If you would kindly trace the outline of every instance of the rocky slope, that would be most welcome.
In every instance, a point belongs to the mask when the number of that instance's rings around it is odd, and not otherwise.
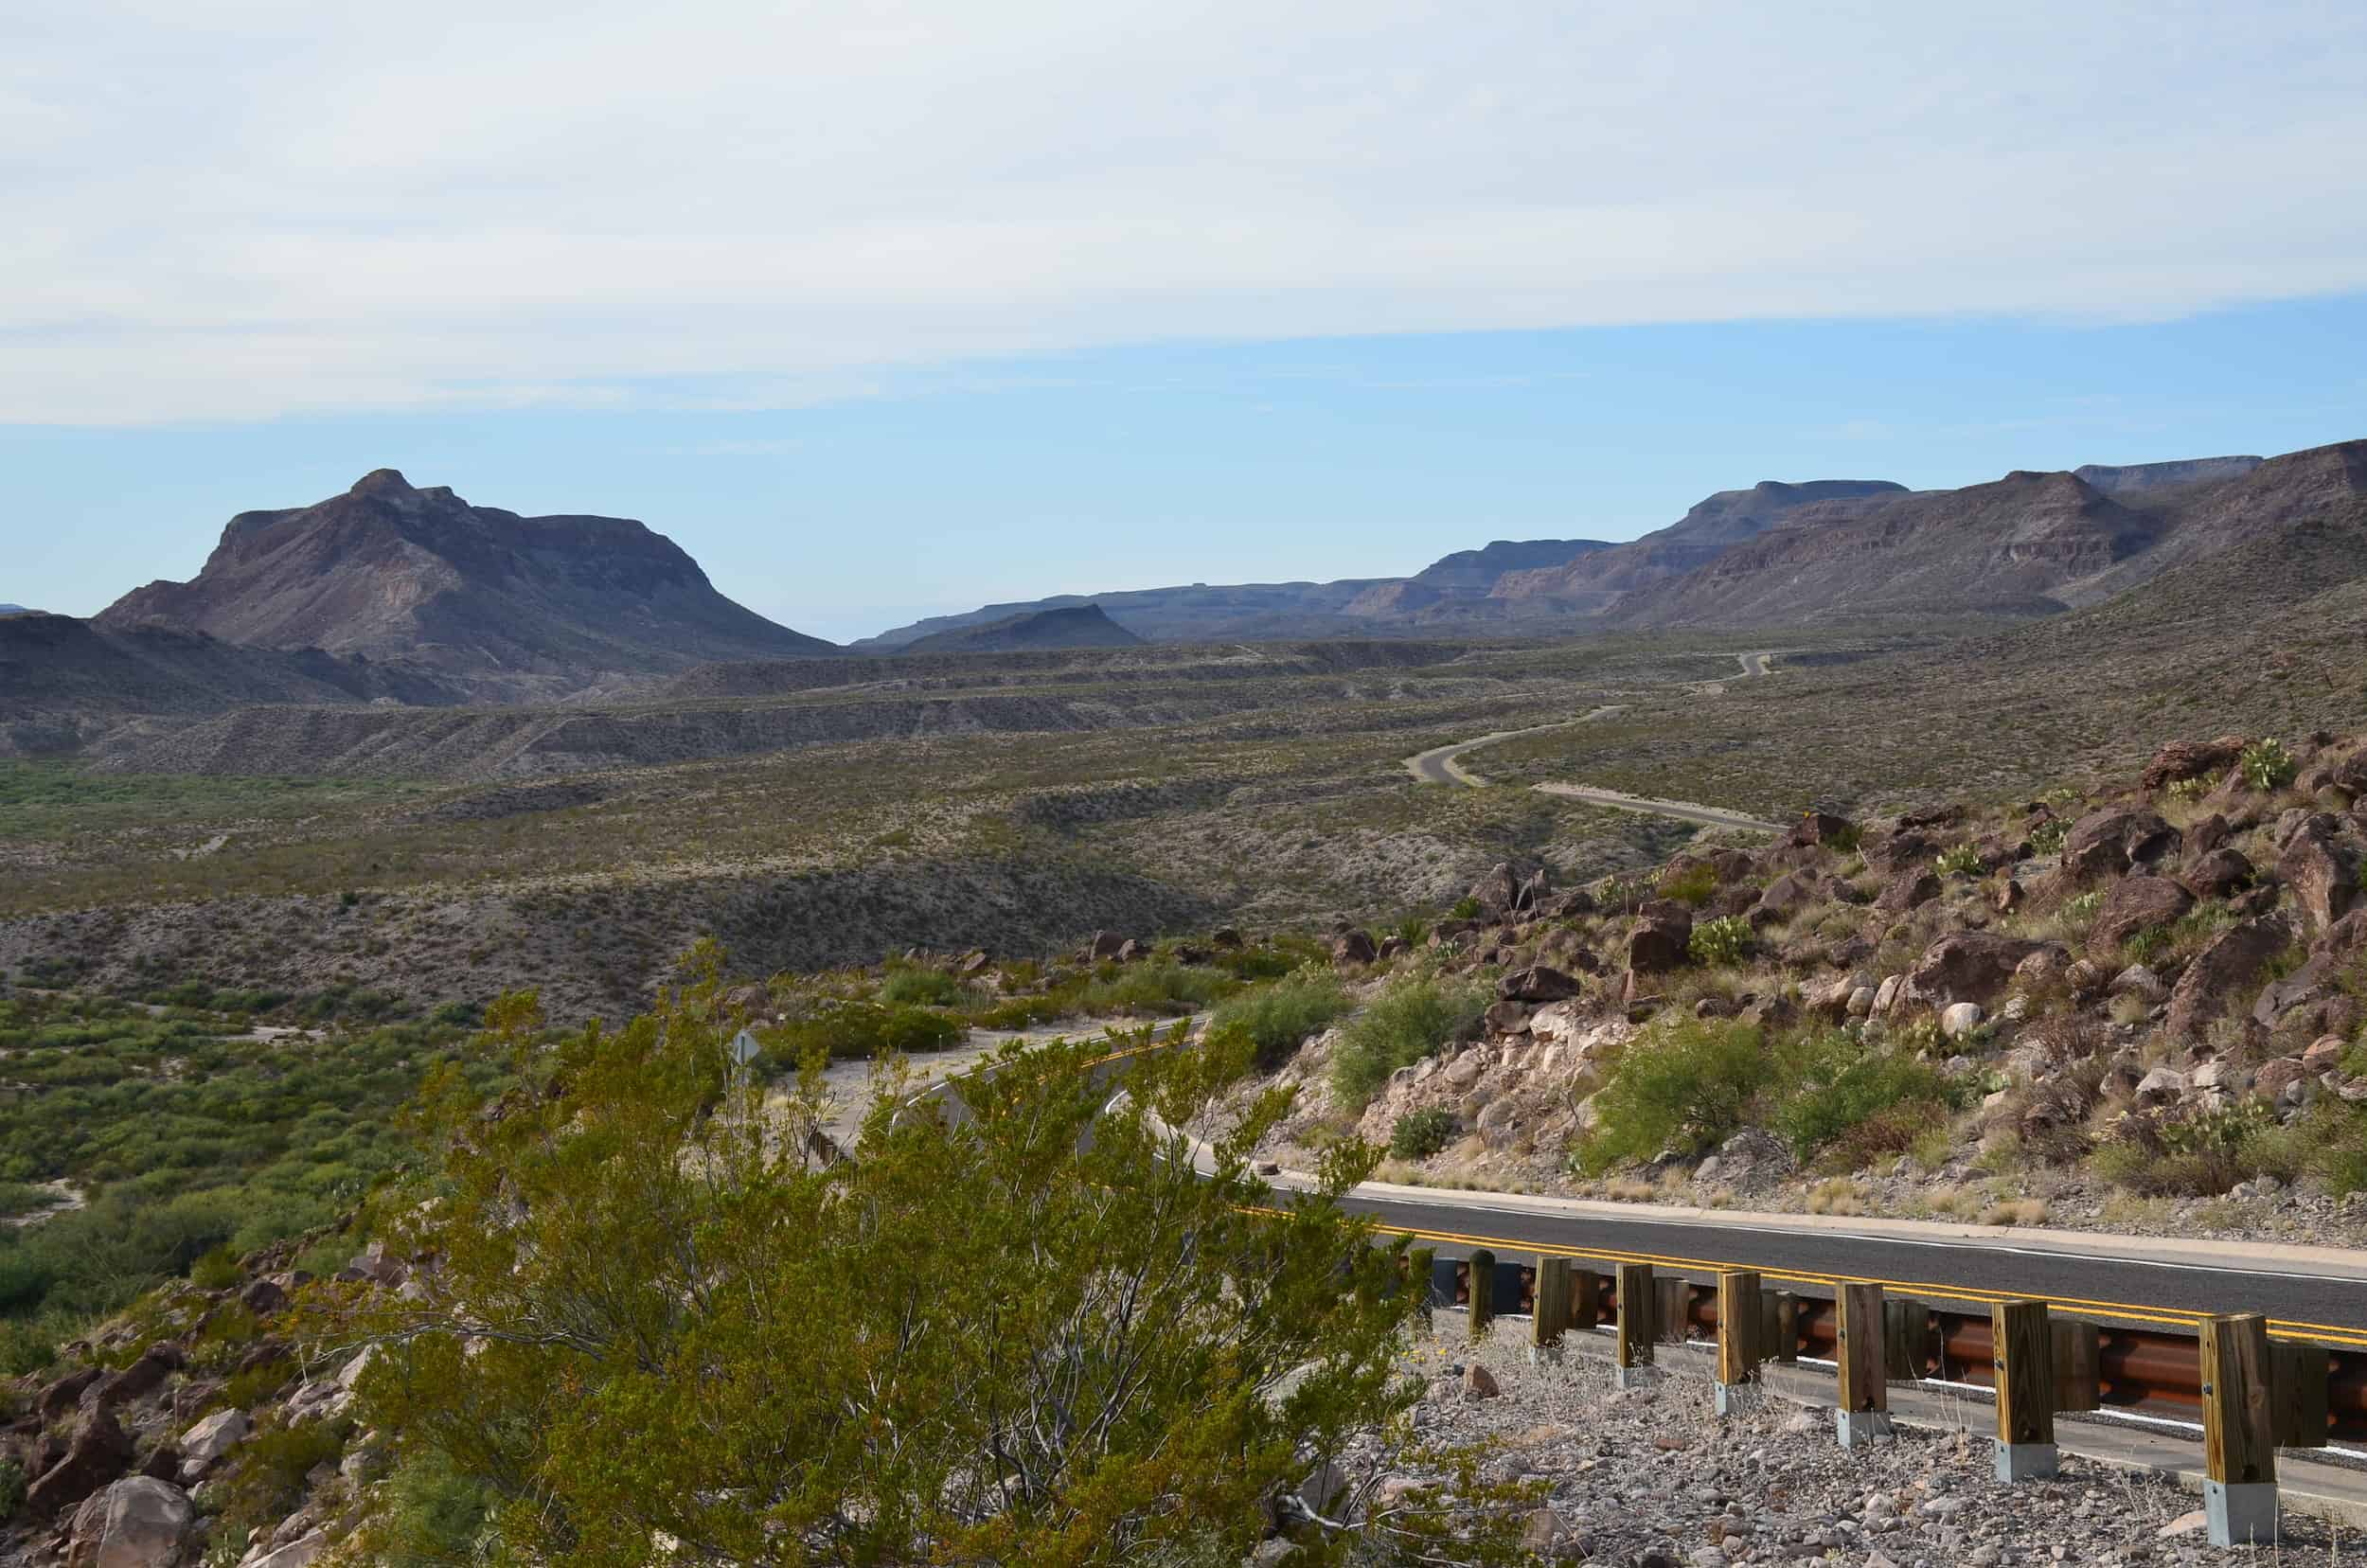
[[[831,645],[775,625],[721,597],[688,555],[638,522],[592,516],[526,517],[469,504],[445,488],[414,489],[395,471],[381,469],[342,495],[298,509],[242,513],[231,521],[199,576],[187,583],[158,581],[127,595],[95,620],[98,630],[115,633],[159,626],[266,649],[310,649],[404,665],[458,683],[487,701],[559,696],[618,679],[678,670],[705,660],[827,652]]]
[[[973,627],[953,629],[921,637],[902,646],[910,653],[1024,651],[1029,650],[1138,647],[1145,640],[1116,624],[1095,603],[1076,607],[1031,612]]]
[[[1426,937],[1431,962],[1495,988],[1483,1037],[1400,1069],[1370,1101],[1338,1098],[1331,1079],[1337,1032],[1311,1041],[1280,1078],[1306,1089],[1298,1117],[1271,1150],[1286,1160],[1348,1130],[1384,1143],[1409,1114],[1445,1115],[1453,1131],[1414,1179],[1773,1208],[1845,1205],[1931,1217],[2180,1230],[2237,1228],[2278,1238],[2358,1243],[2367,1231],[2367,743],[2320,735],[2286,742],[2234,736],[2166,745],[2138,779],[1989,807],[1946,801],[1862,823],[1812,813],[1778,843],[1688,851],[1652,874],[1568,890],[1509,865],[1470,891],[1476,916],[1434,923]],[[1638,1153],[1595,1160],[1625,1067],[1694,1025],[1748,1028],[1770,1067],[1726,1112],[1677,1126]],[[1816,1099],[1845,1061],[1890,1074],[1914,1099],[1841,1114]],[[1813,1060],[1796,1082],[1780,1063]]]

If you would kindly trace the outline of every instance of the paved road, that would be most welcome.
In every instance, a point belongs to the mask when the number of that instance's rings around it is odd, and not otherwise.
[[[1782,825],[1762,821],[1739,812],[1696,803],[1640,796],[1593,786],[1542,782],[1533,787],[1539,792],[1598,806],[1716,827],[1773,833],[1785,830]],[[1480,788],[1487,781],[1460,765],[1460,758],[1468,753],[1517,737],[1585,724],[1623,710],[1623,704],[1599,707],[1577,719],[1486,735],[1426,751],[1406,759],[1406,766],[1418,782]],[[1769,675],[1768,661],[1777,650],[1735,654],[1744,678]]]
[[[2237,1261],[2227,1266],[2145,1260],[2099,1251],[2082,1254],[2077,1233],[2048,1232],[2044,1246],[2020,1243],[2008,1233],[1994,1241],[1930,1241],[1814,1229],[1787,1230],[1762,1220],[1745,1225],[1657,1219],[1646,1208],[1632,1218],[1533,1214],[1491,1203],[1487,1194],[1441,1192],[1434,1200],[1356,1196],[1350,1205],[1394,1228],[1422,1233],[1443,1256],[1464,1256],[1475,1246],[1491,1245],[1501,1259],[1523,1261],[1522,1245],[1647,1259],[1663,1269],[1707,1280],[1718,1267],[1752,1267],[1768,1274],[1877,1279],[1933,1301],[1986,1302],[2001,1294],[2041,1296],[2100,1319],[2259,1310],[2284,1326],[2327,1327],[2367,1336],[2367,1282],[2354,1275],[2320,1274],[2302,1262],[2287,1270]],[[1805,1293],[1830,1294],[1808,1285]]]

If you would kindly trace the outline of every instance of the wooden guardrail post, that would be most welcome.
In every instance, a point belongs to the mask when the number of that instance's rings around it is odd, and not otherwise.
[[[1621,1388],[1636,1387],[1648,1381],[1652,1374],[1654,1331],[1652,1322],[1657,1304],[1657,1294],[1651,1264],[1623,1263],[1617,1266],[1615,1286],[1617,1323],[1615,1356],[1615,1381]]]
[[[1485,1341],[1495,1316],[1495,1256],[1491,1250],[1482,1248],[1471,1251],[1468,1263],[1468,1338],[1474,1343]]]
[[[2019,1301],[1993,1304],[1991,1317],[1998,1445],[1994,1455],[1997,1479],[2005,1484],[2055,1476],[2058,1468],[2054,1417],[2056,1402],[2055,1392],[2056,1345],[2044,1301]]]
[[[1883,1290],[1876,1284],[1842,1284],[1837,1291],[1838,1334],[1837,1357],[1838,1374],[1837,1434],[1843,1447],[1864,1447],[1891,1434],[1887,1391]]]
[[[2329,1401],[2332,1367],[2329,1350],[2323,1345],[2289,1341],[2272,1341],[2272,1397],[2275,1441],[2278,1447],[2312,1449],[2329,1447]]]
[[[2050,1318],[2054,1346],[2055,1409],[2058,1412],[2092,1412],[2101,1408],[2101,1331],[2096,1323]]]
[[[1759,1381],[1762,1323],[1760,1275],[1754,1271],[1721,1272],[1717,1281],[1718,1357],[1715,1394],[1716,1413],[1722,1418],[1738,1413],[1747,1400],[1746,1390]]]
[[[1562,1355],[1562,1339],[1569,1322],[1572,1294],[1572,1262],[1567,1256],[1541,1256],[1537,1266],[1530,1360],[1539,1363],[1558,1363]]]
[[[2275,1441],[2271,1390],[2272,1364],[2265,1317],[2258,1313],[2208,1318],[2200,1329],[2200,1381],[2206,1456],[2205,1510],[2211,1543],[2220,1546],[2269,1543],[2278,1538]]]

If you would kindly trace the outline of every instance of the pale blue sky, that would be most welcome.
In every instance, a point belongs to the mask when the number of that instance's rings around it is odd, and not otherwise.
[[[1955,12],[1860,0],[1800,9],[1693,0],[1516,0],[1483,8],[1421,0],[1001,0],[584,2],[561,30],[525,0],[422,0],[398,13],[286,0],[21,0],[0,15],[0,597],[88,614],[139,580],[191,574],[232,511],[312,501],[385,464],[491,506],[637,515],[691,549],[725,591],[784,622],[840,640],[986,599],[1168,582],[1395,573],[1490,538],[1640,533],[1717,487],[1837,474],[1954,486],[2017,468],[2291,449],[2367,432],[2367,9],[2351,4],[2007,3]]]

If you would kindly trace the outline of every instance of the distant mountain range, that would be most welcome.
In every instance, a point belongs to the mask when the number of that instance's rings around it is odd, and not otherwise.
[[[29,615],[38,613],[28,607],[10,603],[0,603],[0,616]]]
[[[1593,628],[1755,627],[1871,617],[2030,617],[2092,604],[2179,565],[2231,548],[2347,498],[2367,494],[2367,442],[2347,442],[2269,459],[2242,455],[2011,475],[1956,490],[1913,491],[1888,480],[1772,481],[1710,495],[1672,525],[1623,544],[1583,539],[1496,543],[1449,556],[1409,578],[1342,579],[1334,582],[1176,587],[999,604],[900,627],[853,646],[858,651],[894,650],[928,636],[1043,611],[1097,603],[1114,623],[1152,642],[1249,639],[1279,635],[1566,634]]]
[[[1963,490],[1913,491],[1883,479],[1771,483],[1711,494],[1670,526],[1626,543],[1578,538],[1499,543],[1447,555],[1411,577],[1159,588],[1000,604],[915,623],[845,650],[766,620],[719,593],[688,554],[637,522],[596,516],[520,517],[380,470],[327,502],[234,517],[196,579],[140,587],[89,622],[0,606],[0,753],[70,748],[110,724],[149,716],[171,719],[259,704],[453,706],[633,695],[638,701],[805,686],[846,655],[912,655],[912,671],[947,657],[1128,648],[1151,643],[1571,634],[1595,629],[1785,626],[1823,621],[1937,617],[2065,622],[2064,613],[2171,601],[2127,591],[2222,559],[2271,561],[2305,522],[2337,541],[2367,512],[2367,440],[2286,454],[2012,474]],[[2321,539],[2313,571],[2341,555]]]
[[[103,634],[164,629],[269,650],[314,650],[377,663],[391,662],[482,702],[547,699],[712,661],[834,652],[833,645],[776,625],[720,595],[688,554],[638,522],[599,516],[526,516],[469,504],[445,488],[416,489],[395,471],[380,469],[339,496],[301,508],[242,513],[231,520],[197,579],[185,583],[158,581],[128,594],[91,622]]]

